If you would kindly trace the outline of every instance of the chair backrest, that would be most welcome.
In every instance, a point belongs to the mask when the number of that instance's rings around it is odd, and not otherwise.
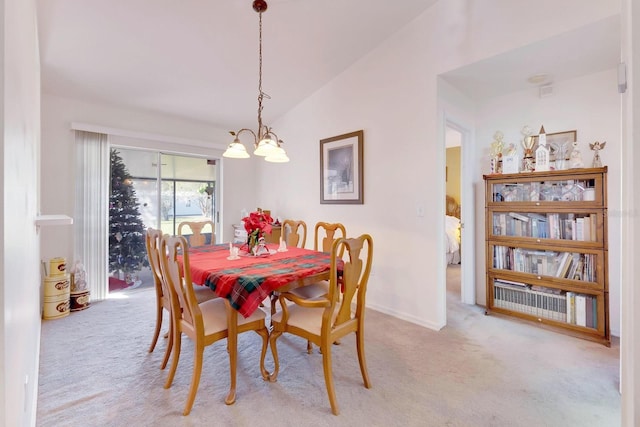
[[[215,227],[213,221],[209,220],[204,221],[185,221],[180,223],[178,227],[177,234],[179,235],[183,235],[188,238],[188,243],[190,247],[195,247],[202,246],[206,245],[206,236],[202,234],[202,231],[205,226],[209,225],[211,230],[211,235],[210,244],[215,244]],[[185,227],[191,230],[191,234],[186,234],[182,232]]]
[[[172,309],[173,313],[181,313],[181,329],[189,335],[189,332],[198,335],[204,334],[204,327],[202,315],[195,295],[191,278],[189,259],[189,247],[187,241],[184,236],[170,236],[166,235],[161,239],[160,253],[165,253],[168,255],[161,257],[162,270],[165,276],[171,296]],[[190,331],[184,329],[186,328],[190,329]]]
[[[346,238],[347,236],[346,229],[344,225],[340,223],[333,223],[319,222],[315,225],[314,234],[314,250],[329,253],[331,252],[334,241],[340,238]],[[342,258],[342,252],[338,255]],[[341,249],[345,249],[343,245]],[[337,232],[339,235],[335,236]]]
[[[304,248],[306,244],[307,232],[307,226],[305,222],[301,220],[297,221],[288,219],[283,221],[281,230],[283,238],[287,246],[291,247],[295,247]]]
[[[366,233],[356,238],[341,238],[334,241],[331,252],[331,270],[329,291],[328,298],[331,304],[325,310],[322,323],[322,333],[328,332],[338,326],[350,322],[362,322],[364,318],[365,301],[368,279],[370,274],[373,256],[373,238]],[[343,262],[341,281],[338,281],[339,263]],[[356,298],[356,307],[355,314],[351,312],[352,304]],[[346,252],[344,262],[338,256],[342,251]]]
[[[157,297],[159,301],[162,301],[162,305],[168,309],[170,308],[170,300],[168,292],[165,288],[166,282],[163,278],[160,259],[160,244],[162,237],[162,231],[154,228],[147,228],[145,236],[145,242],[149,263],[151,270]]]

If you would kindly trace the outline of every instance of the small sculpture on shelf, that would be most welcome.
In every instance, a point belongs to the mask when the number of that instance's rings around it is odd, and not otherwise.
[[[523,165],[522,170],[524,172],[529,172],[533,171],[535,167],[534,162],[533,153],[533,149],[535,142],[532,136],[532,131],[529,126],[524,126],[520,133],[523,135],[522,145],[524,149]]]
[[[568,169],[567,159],[569,151],[568,148],[570,144],[564,143],[551,144],[554,150],[556,158],[555,163],[555,170],[564,170]]]
[[[578,147],[578,143],[579,142],[575,141],[572,144],[573,148],[570,154],[570,168],[583,168],[584,166],[580,151]]]
[[[547,145],[546,140],[546,133],[542,125],[538,137],[538,147],[535,152],[535,157],[536,161],[535,170],[538,171],[549,171],[549,159],[550,151]]]
[[[494,140],[491,144],[490,153],[490,166],[492,174],[497,174],[502,173],[502,169],[501,165],[503,146],[504,145],[503,140],[504,136],[502,132],[497,131],[494,135]]]
[[[606,141],[601,143],[597,141],[589,144],[591,150],[594,151],[594,156],[592,164],[593,169],[594,168],[598,168],[603,166],[602,163],[599,153],[599,151],[605,148],[606,142]]]
[[[503,155],[502,160],[502,173],[518,173],[519,169],[519,164],[516,147],[514,143],[510,143],[507,148]]]

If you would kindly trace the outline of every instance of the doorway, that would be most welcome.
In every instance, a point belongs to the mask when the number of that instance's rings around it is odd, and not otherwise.
[[[461,194],[460,177],[462,133],[458,129],[446,125],[445,138],[446,159],[445,172],[446,198],[445,203],[446,216],[445,221],[445,225],[447,248],[446,254],[447,264],[446,282],[447,298],[455,298],[457,301],[462,299],[460,269],[462,260],[461,255],[461,231],[460,208]]]
[[[449,116],[444,119],[445,134],[446,170],[445,177],[446,199],[445,203],[447,242],[452,241],[451,245],[457,244],[459,248],[452,247],[447,255],[446,294],[465,304],[475,304],[475,286],[473,276],[475,262],[473,254],[473,248],[475,244],[473,225],[474,218],[473,201],[473,178],[471,173],[465,165],[471,164],[469,158],[471,154],[471,128],[460,121]]]

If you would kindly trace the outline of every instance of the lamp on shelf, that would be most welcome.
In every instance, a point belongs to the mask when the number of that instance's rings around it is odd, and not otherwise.
[[[289,158],[281,145],[284,142],[278,138],[271,128],[263,124],[261,115],[263,107],[262,102],[265,97],[270,98],[267,94],[262,91],[262,13],[266,11],[268,6],[266,0],[253,0],[253,8],[259,15],[259,72],[258,95],[258,125],[257,132],[247,128],[243,128],[237,131],[229,131],[234,139],[223,154],[223,157],[232,158],[248,158],[250,157],[245,147],[239,139],[240,134],[244,132],[252,133],[254,139],[254,155],[260,156],[264,156],[266,161],[279,163],[288,162]]]

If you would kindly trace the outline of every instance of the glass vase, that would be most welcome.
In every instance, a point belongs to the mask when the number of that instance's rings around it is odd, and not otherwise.
[[[255,255],[258,244],[259,238],[257,233],[253,232],[249,233],[247,243],[247,253],[250,255]]]

